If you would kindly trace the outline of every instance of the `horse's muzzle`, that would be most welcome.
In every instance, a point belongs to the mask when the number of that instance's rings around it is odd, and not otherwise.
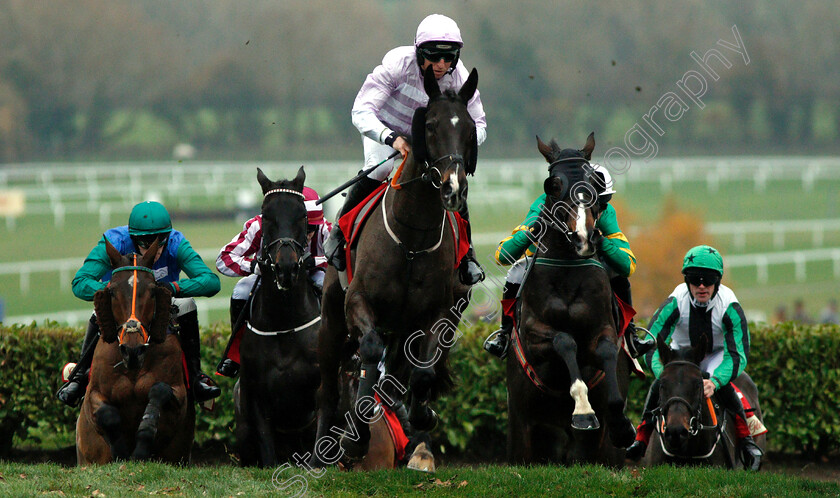
[[[137,370],[142,366],[145,355],[149,345],[147,344],[142,344],[138,346],[128,346],[120,343],[119,350],[123,359],[123,363],[128,370]]]
[[[440,190],[441,198],[444,208],[449,211],[459,211],[466,201],[467,197],[468,186],[465,181],[460,183],[456,177],[451,177],[442,184]]]

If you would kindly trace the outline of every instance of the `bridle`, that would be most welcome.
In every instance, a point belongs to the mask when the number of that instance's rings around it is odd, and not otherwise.
[[[692,404],[689,400],[679,396],[672,396],[654,410],[654,414],[655,422],[654,426],[660,437],[660,443],[665,454],[672,457],[677,456],[666,450],[664,441],[665,423],[668,409],[674,405],[681,404],[687,407],[691,416],[689,420],[689,436],[694,437],[704,431],[714,431],[718,434],[708,454],[692,456],[692,458],[708,458],[714,451],[723,429],[723,424],[718,425],[714,411],[714,406],[709,399],[709,408],[713,418],[714,425],[705,425],[702,421],[702,405],[704,398],[703,390],[701,388],[696,404]],[[676,360],[667,363],[664,367],[666,370],[670,365],[685,366],[689,366],[697,371],[702,378],[702,369],[696,364],[690,361]]]
[[[124,266],[113,270],[111,274],[123,271],[133,271],[132,286],[131,312],[129,318],[120,326],[118,338],[121,346],[127,334],[140,332],[144,341],[144,345],[148,347],[150,340],[150,336],[144,325],[136,315],[136,309],[138,282],[138,271],[148,272],[154,276],[154,271],[149,268],[137,265],[137,255],[134,253],[132,266]]]
[[[546,215],[543,217],[548,227],[558,231],[563,234],[569,243],[573,244],[573,238],[576,234],[576,230],[571,230],[566,223],[556,220],[553,214],[554,207],[559,203],[563,203],[568,205],[564,200],[569,193],[569,200],[576,191],[575,187],[582,183],[577,181],[574,185],[568,185],[570,179],[566,178],[566,183],[565,187],[558,197],[550,194],[546,194],[551,201],[551,209],[547,210]],[[556,160],[549,164],[549,173],[557,165],[566,162],[582,162],[588,167],[590,163],[583,157],[567,157]],[[588,190],[593,188],[588,182],[584,181],[583,183]],[[597,202],[597,192],[593,192],[592,198],[595,200],[593,203]],[[580,202],[576,202],[574,205],[579,206]],[[551,174],[551,177],[560,177]],[[586,205],[588,209],[592,205]],[[584,199],[577,199],[582,202]]]
[[[294,266],[294,272],[299,272],[304,265],[309,254],[301,242],[291,237],[279,237],[266,244],[264,237],[260,254],[257,258],[258,263],[271,269],[274,278],[273,279],[278,290],[286,290],[279,281],[278,276],[279,272],[277,267],[277,263],[273,260],[271,253],[271,248],[278,245],[278,250],[284,246],[290,246],[299,256]],[[284,193],[296,195],[304,199],[306,198],[302,193],[295,190],[282,188],[278,188],[267,191],[264,195],[264,198],[277,193]]]

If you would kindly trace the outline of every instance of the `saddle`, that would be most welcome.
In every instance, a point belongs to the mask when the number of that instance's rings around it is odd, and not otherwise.
[[[366,221],[381,203],[391,183],[386,181],[374,190],[369,196],[350,211],[344,214],[338,221],[339,227],[346,237],[345,249],[346,253],[346,270],[347,286],[352,281],[353,269],[352,249],[356,246],[363,227]],[[459,213],[447,211],[446,217],[454,238],[456,250],[453,267],[457,268],[460,262],[469,249],[468,221],[462,218]],[[397,173],[401,171],[402,165]]]

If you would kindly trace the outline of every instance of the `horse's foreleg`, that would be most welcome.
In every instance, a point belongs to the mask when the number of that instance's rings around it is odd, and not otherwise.
[[[430,431],[434,429],[437,424],[438,416],[429,405],[429,393],[436,379],[436,375],[433,367],[415,367],[412,372],[409,382],[410,393],[409,416],[409,420],[411,424],[416,430],[423,431]]]
[[[257,443],[260,467],[274,467],[277,463],[275,443],[275,432],[268,415],[258,401],[255,396],[250,395],[246,396],[247,410],[249,417],[248,424],[252,429],[253,438]]]
[[[599,339],[595,352],[601,363],[601,368],[605,375],[605,379],[607,389],[608,423],[610,439],[614,445],[620,448],[625,448],[632,444],[635,438],[635,430],[632,423],[624,414],[625,400],[619,388],[617,375],[618,347],[612,340],[605,336]]]
[[[151,457],[153,446],[158,430],[158,423],[160,418],[161,412],[166,405],[176,400],[172,387],[164,382],[156,382],[149,391],[149,401],[137,430],[136,435],[136,443],[134,451],[132,455],[132,459],[141,460],[147,459]]]
[[[342,353],[342,346],[345,342],[347,333],[344,323],[344,294],[335,280],[328,276],[331,281],[326,282],[322,305],[322,320],[318,340],[318,358],[321,384],[316,393],[317,414],[316,441],[310,460],[310,467],[315,468],[327,467],[328,463],[324,461],[327,455],[318,454],[319,442],[329,442],[332,437],[330,433],[337,423],[336,413],[338,409],[339,397],[339,369]]]
[[[579,430],[591,430],[598,429],[600,425],[593,409],[588,400],[588,388],[583,380],[577,360],[577,345],[574,339],[569,333],[559,332],[554,337],[552,344],[555,351],[566,364],[571,382],[570,394],[574,401],[575,405],[572,417],[572,427]]]
[[[118,409],[114,406],[104,402],[100,395],[99,402],[95,403],[100,406],[93,411],[94,415],[94,420],[111,450],[111,459],[116,460],[128,459],[129,454],[129,450],[121,429],[122,421]],[[92,390],[91,394],[93,397],[94,393]]]
[[[351,460],[363,458],[368,452],[370,437],[369,423],[375,421],[372,411],[375,404],[374,387],[378,382],[380,375],[378,367],[385,349],[384,343],[379,333],[375,330],[370,330],[362,336],[359,349],[361,361],[359,384],[355,401],[350,410],[350,416],[355,429],[356,437],[352,437],[345,433],[341,439],[341,446]]]

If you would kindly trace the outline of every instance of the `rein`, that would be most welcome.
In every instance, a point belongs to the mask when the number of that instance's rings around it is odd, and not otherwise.
[[[601,262],[593,258],[581,259],[561,259],[542,257],[536,257],[534,264],[552,267],[570,267],[593,266],[598,267],[606,271],[605,268]]]
[[[275,263],[271,256],[270,249],[279,243],[279,247],[290,246],[300,255],[295,265],[295,272],[299,272],[309,254],[305,247],[301,242],[289,237],[280,237],[268,243],[264,243],[260,251],[260,257],[258,257],[258,262],[269,267],[272,271],[275,284],[278,290],[285,290],[282,286],[277,278],[278,273],[276,261]],[[293,194],[305,199],[304,194],[292,189],[278,188],[267,191],[264,195],[265,198],[273,194],[282,193]]]
[[[145,271],[154,275],[153,270],[141,266],[137,266],[137,255],[133,254],[133,266],[127,266],[118,268],[112,271],[112,274],[121,271],[133,271],[132,286],[132,290],[131,313],[129,318],[121,326],[118,338],[121,345],[125,336],[128,332],[130,322],[136,322],[142,334],[145,345],[149,346],[149,341],[150,337],[145,327],[142,323],[136,316],[136,308],[138,277],[137,271]],[[137,328],[132,325],[132,330]]]
[[[442,184],[442,173],[436,165],[443,160],[450,159],[450,164],[452,164],[464,166],[465,162],[463,156],[459,154],[451,154],[440,157],[432,162],[426,161],[423,162],[424,170],[422,174],[403,183],[398,183],[408,156],[406,155],[397,170],[389,185],[396,190],[398,190],[407,185],[420,180],[430,183],[434,188],[439,189]],[[433,176],[432,172],[436,173],[436,180]]]
[[[665,455],[674,458],[681,458],[704,459],[710,457],[714,452],[725,428],[725,418],[718,422],[716,414],[715,406],[710,398],[703,398],[702,389],[700,393],[701,399],[696,408],[687,400],[679,396],[674,396],[670,398],[654,410],[655,428],[660,437],[660,445]],[[678,455],[671,452],[666,448],[664,440],[665,424],[665,418],[668,408],[675,404],[684,404],[692,415],[689,421],[689,433],[692,438],[705,431],[715,431],[715,439],[707,453],[702,455]],[[712,425],[706,425],[702,423],[702,413],[703,399],[705,399],[712,421]],[[701,372],[701,368],[693,362],[678,360],[669,362],[664,368],[673,365],[690,366]]]

